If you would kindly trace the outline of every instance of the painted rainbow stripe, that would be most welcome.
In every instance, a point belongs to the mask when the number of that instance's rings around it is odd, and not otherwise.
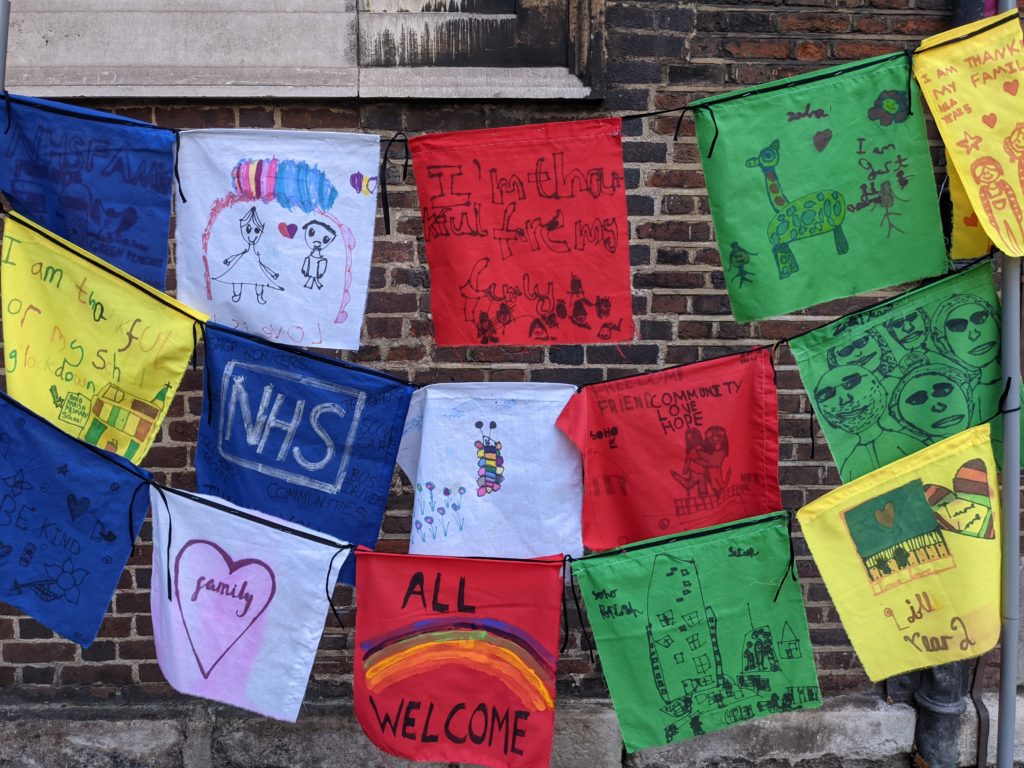
[[[509,625],[495,621],[459,622],[443,619],[419,622],[405,629],[362,644],[365,682],[369,690],[378,693],[415,675],[438,670],[450,665],[457,665],[497,679],[534,711],[545,711],[554,707],[554,658],[525,633],[514,631]]]
[[[271,159],[247,159],[239,161],[232,170],[232,182],[236,195],[243,201],[276,202],[287,210],[297,208],[307,213],[317,210],[327,211],[332,208],[338,197],[338,191],[324,173],[316,166],[311,166],[307,162]]]

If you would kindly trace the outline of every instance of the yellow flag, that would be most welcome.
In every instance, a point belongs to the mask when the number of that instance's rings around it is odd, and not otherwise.
[[[11,211],[6,218],[0,274],[8,394],[68,433],[139,464],[150,448],[186,368],[193,349],[193,328],[207,319],[205,315],[147,285]]]
[[[988,424],[982,424],[845,484],[801,509],[797,516],[810,549],[852,643],[872,682],[909,671],[981,655],[996,645],[1000,630],[1000,565],[998,484]]]
[[[991,250],[992,244],[971,204],[967,191],[947,150],[946,155],[948,180],[952,207],[952,232],[950,256],[953,260],[963,260],[972,259],[985,255]]]
[[[973,208],[986,232],[999,249],[1011,256],[1024,256],[1024,78],[1024,37],[1017,11],[1011,11],[992,19],[986,19],[953,29],[925,40],[914,55],[914,72],[934,116],[944,142],[964,183]]]

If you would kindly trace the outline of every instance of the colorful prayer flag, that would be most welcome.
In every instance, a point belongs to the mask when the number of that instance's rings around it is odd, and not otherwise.
[[[846,482],[996,416],[1005,384],[1000,361],[1000,311],[988,261],[858,312],[790,340],[790,346],[842,479]]]
[[[573,562],[627,751],[679,742],[760,716],[819,707],[821,700],[800,586],[795,577],[786,513],[773,514],[676,536],[650,540]]]
[[[777,510],[781,507],[777,470],[779,460],[777,395],[770,350],[763,349],[584,387],[566,406],[556,424],[583,453],[584,479],[583,544],[589,549],[606,549],[668,533],[694,529]]]
[[[403,425],[414,386],[383,373],[286,347],[211,322],[205,336],[204,416],[200,422],[196,464],[197,485],[202,491],[356,544],[375,547],[385,509]],[[354,559],[347,560],[341,578],[350,584],[354,578]]]
[[[415,487],[410,552],[414,554],[515,557],[524,558],[558,554],[581,555],[582,470],[580,453],[554,423],[576,389],[572,384],[478,382],[430,385],[413,395],[397,460]]]
[[[346,543],[210,497],[158,486],[151,488],[150,501],[153,512],[153,567],[151,605],[154,637],[160,669],[174,690],[237,706],[278,720],[296,721],[330,606],[330,596],[348,551]]]
[[[46,100],[6,94],[6,129],[0,132],[0,174],[4,191],[14,208],[33,221],[145,283],[163,291],[165,286],[170,222],[175,136],[174,131],[118,115]]]
[[[3,323],[8,394],[72,436],[140,464],[159,432],[160,426],[183,375],[206,316],[147,285],[11,211],[4,225],[4,247],[0,267],[4,304]]]
[[[1000,565],[998,481],[987,425],[979,425],[850,482],[807,505],[797,513],[804,536],[861,663],[872,682],[910,671],[982,655],[996,645],[1000,630]]]
[[[946,269],[946,254],[920,96],[909,71],[909,56],[893,54],[835,67],[693,102],[700,150],[716,234],[735,320],[742,322],[779,315],[833,299],[943,273]]]
[[[356,716],[366,735],[384,752],[411,760],[468,763],[496,768],[546,768],[550,761],[554,722],[555,684],[562,593],[561,558],[525,560],[476,559],[378,553],[361,548],[357,552],[357,596],[354,696]]]
[[[175,231],[179,297],[209,313],[214,321],[287,345],[331,349],[358,349],[367,293],[377,205],[379,137],[374,134],[303,131],[216,129],[181,132],[179,164],[182,191],[188,202],[178,204]]]
[[[142,501],[136,504],[136,491],[151,480],[149,473],[112,454],[100,451],[69,436],[0,392],[0,596],[0,600],[16,607],[57,633],[87,648],[96,636],[146,514],[145,494],[138,494]]]
[[[1024,41],[1018,11],[1012,10],[993,19],[984,19],[926,38],[914,53],[914,72],[934,116],[936,124],[982,227],[998,248],[1008,255],[1024,257],[1024,93],[1020,93],[1024,68]]]
[[[431,281],[431,307],[438,346],[502,344],[571,344],[621,341],[633,338],[627,212],[619,117],[423,135],[409,141],[418,188]]]

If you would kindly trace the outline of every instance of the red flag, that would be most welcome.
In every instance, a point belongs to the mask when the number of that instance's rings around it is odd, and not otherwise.
[[[431,304],[438,346],[493,344],[565,344],[620,341],[633,338],[627,214],[619,117],[425,135],[409,140],[417,180],[431,282]]]
[[[584,465],[583,541],[586,548],[599,550],[670,533],[694,529],[774,511],[782,508],[778,479],[778,415],[777,396],[770,350],[761,350],[585,387],[568,402],[556,424],[582,450]]]
[[[355,711],[364,732],[379,748],[392,755],[420,761],[464,762],[497,768],[545,768],[549,766],[554,722],[555,683],[562,589],[561,558],[510,560],[389,554],[357,549],[356,589],[359,599],[356,622]]]

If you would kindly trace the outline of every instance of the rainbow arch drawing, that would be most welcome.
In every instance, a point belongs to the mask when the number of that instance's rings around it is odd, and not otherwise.
[[[526,633],[504,622],[487,619],[464,621],[442,618],[420,621],[399,630],[361,643],[365,684],[370,693],[379,693],[416,675],[438,671],[449,666],[463,667],[498,680],[531,710],[539,712],[553,709],[556,658],[537,641]]]

